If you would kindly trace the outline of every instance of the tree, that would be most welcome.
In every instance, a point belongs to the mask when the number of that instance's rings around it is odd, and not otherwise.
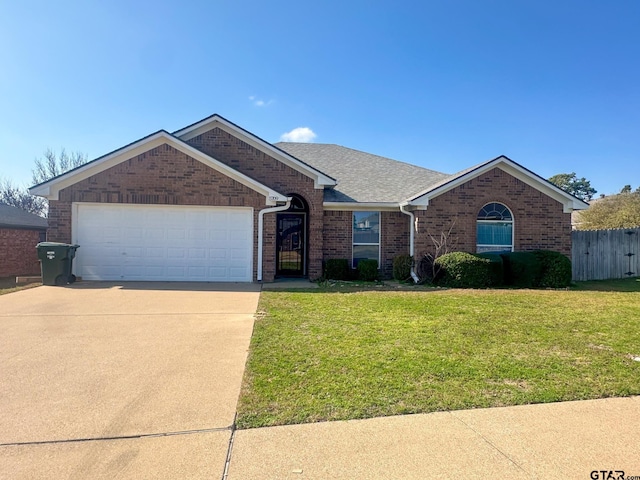
[[[88,159],[86,154],[79,152],[74,152],[67,154],[65,149],[63,148],[58,156],[51,149],[47,149],[44,153],[44,158],[35,160],[35,166],[32,172],[32,181],[34,185],[45,182],[61,174],[87,163]]]
[[[76,168],[88,162],[87,155],[79,152],[74,152],[69,155],[63,148],[58,156],[51,149],[47,149],[44,153],[42,158],[35,159],[35,165],[32,171],[32,181],[33,185],[42,183],[69,170]],[[15,185],[8,179],[0,180],[0,202],[9,205],[14,206],[35,214],[46,217],[48,212],[48,200],[31,195],[26,187],[21,188]]]
[[[565,191],[585,201],[589,201],[597,191],[591,187],[590,181],[583,177],[578,179],[575,172],[569,173],[571,174],[562,173],[552,176],[549,181]]]
[[[631,193],[632,189],[631,190],[631,185],[627,184],[621,189],[620,193],[623,194],[627,193]]]
[[[31,195],[26,188],[22,188],[15,186],[9,179],[0,180],[0,203],[16,207],[40,216],[46,216],[47,208],[47,202],[45,199]]]
[[[416,272],[422,283],[427,282],[433,282],[438,276],[442,267],[435,261],[440,257],[454,251],[456,247],[458,239],[454,234],[454,229],[456,222],[456,218],[452,218],[449,227],[445,230],[443,225],[443,230],[436,235],[426,232],[433,245],[432,251],[424,253],[418,262]]]
[[[580,222],[576,228],[583,230],[609,229],[620,228],[631,228],[640,227],[640,190],[632,192],[622,193],[606,197],[593,202],[587,210],[580,212]]]

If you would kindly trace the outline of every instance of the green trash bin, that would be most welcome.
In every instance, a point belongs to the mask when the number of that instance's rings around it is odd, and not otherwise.
[[[36,245],[39,260],[41,264],[42,280],[43,285],[56,285],[61,286],[75,282],[76,278],[72,273],[72,262],[76,251],[79,245],[51,242],[42,242]]]

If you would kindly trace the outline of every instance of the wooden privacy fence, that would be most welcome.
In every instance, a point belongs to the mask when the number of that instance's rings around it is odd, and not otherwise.
[[[640,276],[640,228],[632,229],[572,231],[572,257],[573,279],[577,281],[625,278],[636,276]]]

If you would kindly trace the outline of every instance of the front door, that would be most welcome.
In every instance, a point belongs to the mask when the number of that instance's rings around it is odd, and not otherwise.
[[[305,236],[306,228],[305,222],[306,218],[306,213],[277,213],[276,270],[276,276],[303,276],[305,272],[306,242]]]

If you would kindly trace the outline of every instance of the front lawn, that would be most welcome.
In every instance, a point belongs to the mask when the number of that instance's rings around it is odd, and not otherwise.
[[[256,322],[236,421],[240,428],[358,418],[481,407],[486,407],[640,394],[640,295],[639,291],[617,292],[530,290],[464,290],[335,292],[320,289],[306,292],[262,292],[260,304],[261,314]]]

